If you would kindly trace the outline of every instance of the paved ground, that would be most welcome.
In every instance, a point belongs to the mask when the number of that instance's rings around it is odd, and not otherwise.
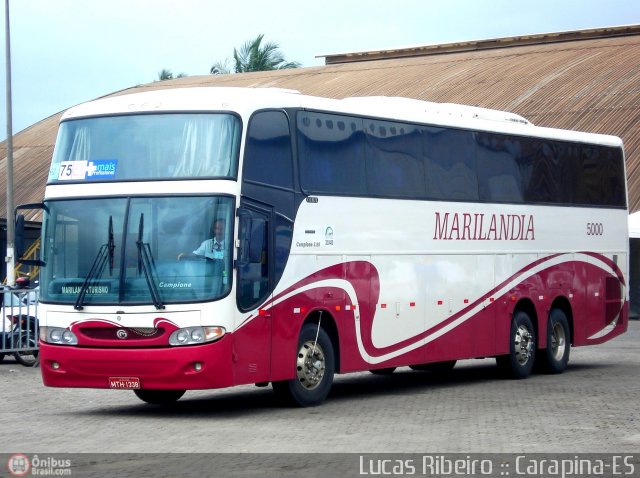
[[[328,399],[321,407],[302,409],[282,408],[275,400],[271,388],[241,387],[219,391],[189,392],[172,408],[158,408],[141,403],[131,392],[125,391],[44,388],[41,383],[38,369],[25,368],[6,357],[0,364],[0,425],[5,438],[0,445],[0,453],[50,454],[61,453],[219,453],[240,452],[259,453],[288,452],[312,456],[317,453],[415,453],[436,452],[459,453],[639,453],[640,444],[640,322],[632,320],[628,333],[606,344],[572,350],[571,364],[565,373],[557,376],[535,375],[521,382],[498,378],[494,359],[461,362],[446,378],[439,379],[426,372],[415,372],[405,367],[386,377],[363,373],[339,376]]]

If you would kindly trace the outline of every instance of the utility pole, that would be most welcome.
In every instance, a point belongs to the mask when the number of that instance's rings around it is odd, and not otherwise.
[[[5,55],[6,61],[6,106],[7,128],[6,151],[7,151],[6,166],[6,193],[7,199],[6,203],[7,243],[7,247],[5,260],[7,267],[7,285],[15,285],[15,256],[14,245],[15,229],[14,218],[13,171],[12,109],[11,74],[10,39],[9,0],[5,0],[5,25],[6,47]]]

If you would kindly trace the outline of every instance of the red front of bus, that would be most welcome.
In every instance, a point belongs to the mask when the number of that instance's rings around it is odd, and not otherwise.
[[[233,385],[231,361],[231,338],[227,337],[213,344],[179,348],[138,348],[126,349],[92,348],[88,349],[41,343],[40,352],[43,382],[46,386],[129,389],[143,388],[154,389],[201,389],[220,388]]]
[[[233,384],[232,349],[234,322],[237,310],[233,284],[233,234],[235,198],[230,195],[182,195],[175,198],[153,193],[143,197],[129,196],[108,196],[109,189],[102,188],[105,196],[88,199],[48,200],[44,223],[39,316],[40,324],[40,349],[43,380],[46,386],[145,389],[202,389],[226,387]]]
[[[176,317],[173,321],[158,317],[151,327],[135,327],[109,320],[80,320],[66,328],[45,325],[40,328],[40,353],[43,382],[46,386],[127,389],[202,389],[226,387],[233,384],[232,349],[233,336],[220,326],[180,326]],[[128,323],[143,322],[146,314],[130,317]]]

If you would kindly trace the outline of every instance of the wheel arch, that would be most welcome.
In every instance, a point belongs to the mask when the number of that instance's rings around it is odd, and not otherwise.
[[[335,369],[338,374],[341,369],[340,351],[339,342],[340,344],[338,330],[335,319],[331,313],[325,309],[317,309],[311,312],[310,312],[301,325],[300,330],[307,324],[309,323],[317,325],[320,321],[321,326],[330,337],[334,351],[335,363]]]

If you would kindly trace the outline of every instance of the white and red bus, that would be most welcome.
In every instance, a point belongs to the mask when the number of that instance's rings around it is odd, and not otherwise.
[[[552,374],[565,370],[571,347],[604,342],[626,331],[628,323],[628,281],[627,199],[623,144],[615,137],[536,127],[518,115],[485,109],[384,97],[331,99],[307,96],[285,89],[183,88],[110,97],[74,107],[62,117],[43,205],[40,292],[40,352],[43,381],[46,386],[131,389],[146,403],[174,402],[187,390],[271,383],[277,394],[300,406],[317,405],[327,397],[335,374],[368,370],[388,374],[398,366],[445,371],[463,359],[495,357],[499,366],[514,378],[528,377],[535,363]]]

